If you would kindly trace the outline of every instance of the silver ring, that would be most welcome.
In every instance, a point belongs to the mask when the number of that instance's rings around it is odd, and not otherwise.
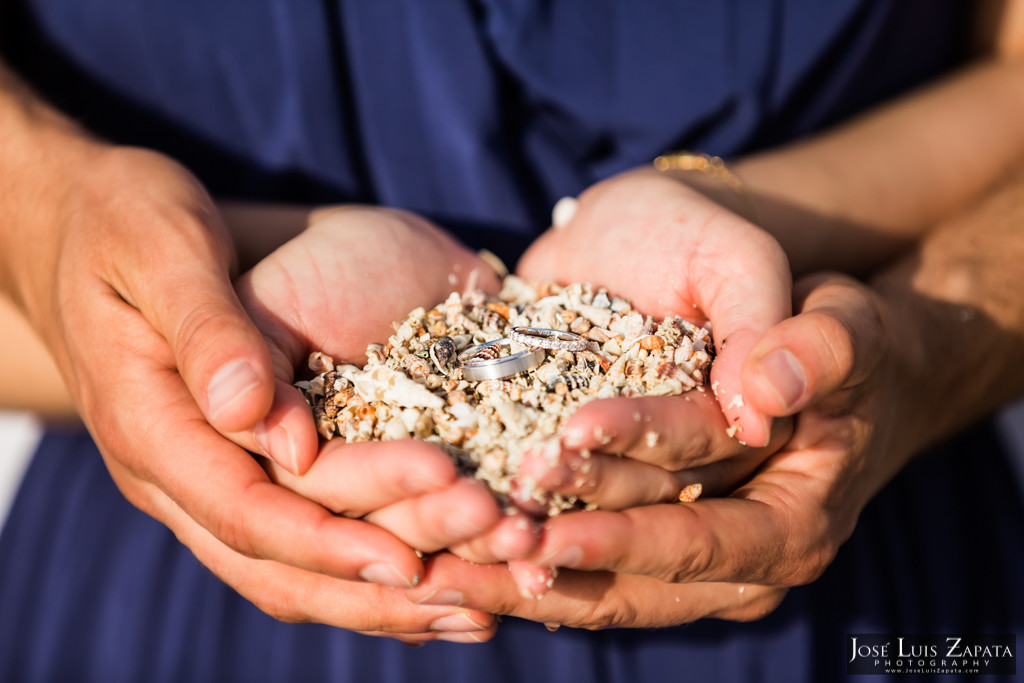
[[[487,354],[486,350],[499,346],[511,346],[511,341],[508,337],[469,347],[459,354],[458,358],[464,379],[468,381],[479,381],[509,377],[536,367],[545,359],[545,353],[543,349],[528,349],[503,357]],[[482,360],[478,360],[481,352],[485,352]]]
[[[509,334],[510,338],[528,346],[556,350],[580,351],[586,349],[588,345],[587,340],[577,334],[544,328],[526,327],[513,327]]]

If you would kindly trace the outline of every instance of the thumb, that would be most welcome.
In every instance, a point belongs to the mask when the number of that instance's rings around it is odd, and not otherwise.
[[[771,436],[771,420],[758,406],[745,398],[746,391],[741,378],[745,362],[758,340],[776,325],[791,315],[791,279],[786,258],[780,247],[771,238],[754,235],[745,238],[744,247],[733,256],[718,255],[700,260],[691,286],[710,322],[716,347],[716,356],[711,373],[711,387],[730,426],[730,433],[743,443],[755,447],[766,446]]]
[[[856,386],[876,368],[882,353],[879,315],[864,286],[845,276],[822,275],[802,281],[800,289],[807,292],[798,315],[777,325],[754,346],[743,367],[742,382],[747,395],[755,406],[767,414],[776,416],[791,415],[841,390]]]
[[[212,250],[186,259],[177,259],[173,267],[146,280],[138,306],[171,346],[179,373],[210,424],[223,433],[251,430],[269,411],[274,398],[275,383],[270,354],[263,338],[242,307],[231,284],[226,263],[220,262]]]

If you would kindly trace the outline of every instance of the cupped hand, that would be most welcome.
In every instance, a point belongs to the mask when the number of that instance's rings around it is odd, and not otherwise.
[[[531,561],[537,565],[565,567],[541,601],[521,597],[515,575],[499,566],[477,567],[448,556],[435,559],[420,585],[406,591],[411,600],[424,604],[442,604],[458,593],[460,605],[498,614],[512,614],[551,623],[585,627],[666,625],[711,616],[734,619],[757,618],[779,603],[787,587],[814,581],[831,562],[840,544],[849,536],[865,503],[901,468],[915,448],[902,425],[915,423],[906,416],[916,369],[914,331],[901,330],[901,321],[871,289],[842,276],[820,276],[802,282],[797,315],[771,328],[753,347],[741,373],[746,396],[764,414],[780,416],[799,412],[790,438],[766,459],[746,483],[725,496],[704,498],[693,503],[567,514],[551,520]]]
[[[4,233],[4,284],[48,344],[116,483],[130,501],[169,526],[205,564],[263,609],[284,619],[329,621],[347,614],[345,625],[370,631],[389,630],[417,640],[454,632],[457,639],[485,639],[493,625],[489,615],[458,609],[455,623],[434,621],[454,611],[403,607],[390,621],[374,611],[374,602],[342,610],[342,585],[379,601],[383,586],[412,586],[423,570],[415,550],[383,528],[341,516],[272,482],[260,463],[245,451],[270,452],[291,468],[308,467],[317,446],[312,425],[291,431],[282,448],[275,427],[298,424],[295,402],[283,399],[268,346],[237,298],[230,277],[234,251],[209,196],[185,169],[157,153],[86,143],[62,159],[60,169],[34,190],[38,197],[9,207],[13,218]],[[433,491],[455,483],[452,465],[410,443],[408,478],[414,492]],[[387,472],[376,485],[386,490],[399,475]],[[313,589],[336,597],[332,606],[319,599]]]
[[[417,306],[430,306],[444,300],[450,292],[470,285],[494,292],[501,286],[495,274],[487,264],[429,222],[403,211],[365,207],[349,207],[320,211],[311,227],[265,259],[237,282],[240,296],[269,343],[279,380],[271,442],[307,442],[292,436],[313,430],[310,409],[298,391],[290,386],[296,367],[302,365],[311,350],[321,350],[340,362],[364,363],[367,344],[386,340],[393,332],[392,324]],[[504,515],[480,482],[454,479],[454,466],[440,449],[404,441],[347,445],[332,441],[308,468],[284,468],[271,462],[270,471],[276,481],[337,514],[363,518],[389,530],[418,551],[429,552],[456,545],[467,556],[484,562],[522,556],[532,547],[536,534],[521,515]],[[410,451],[415,449],[433,470],[428,487],[410,467]],[[395,478],[391,491],[367,484],[386,475]],[[303,463],[313,460],[314,452],[306,450],[299,455]]]
[[[188,465],[189,487],[180,490],[178,499],[150,485],[137,492],[142,507],[172,528],[204,564],[265,612],[285,621],[315,621],[372,634],[393,636],[412,643],[435,639],[475,642],[489,639],[497,626],[491,614],[464,608],[408,605],[393,588],[414,586],[423,571],[418,551],[465,543],[489,531],[500,543],[504,520],[493,498],[481,487],[459,479],[451,461],[437,448],[412,440],[375,444],[347,444],[334,440],[319,450],[310,408],[291,382],[311,349],[323,350],[340,361],[363,361],[367,344],[388,337],[392,323],[415,306],[434,303],[472,278],[489,290],[498,287],[494,275],[474,256],[427,222],[399,211],[352,207],[319,212],[310,228],[256,265],[235,283],[241,300],[269,347],[277,385],[263,433],[251,435],[250,450],[268,452],[273,458],[258,459],[206,430],[201,443],[177,458]],[[189,416],[181,405],[167,417],[165,432],[176,431]],[[219,525],[211,528],[193,512],[193,506],[212,515]],[[531,529],[516,536],[527,540],[529,550],[535,538]]]
[[[501,285],[493,272],[482,260],[426,221],[405,212],[367,207],[349,207],[319,212],[307,230],[259,263],[236,283],[242,301],[265,336],[276,368],[278,387],[268,424],[271,446],[282,444],[304,464],[297,468],[284,468],[279,457],[263,462],[271,479],[282,489],[299,494],[303,505],[310,505],[333,523],[344,524],[351,540],[378,544],[382,561],[392,553],[392,544],[401,542],[406,553],[455,548],[467,558],[491,562],[525,555],[536,545],[536,531],[522,515],[505,515],[481,482],[459,478],[449,457],[437,447],[413,440],[347,444],[336,438],[317,451],[298,451],[310,433],[315,445],[311,412],[300,392],[292,386],[296,366],[304,365],[310,350],[321,350],[339,362],[364,363],[367,344],[386,340],[393,332],[392,322],[403,318],[411,309],[443,301],[452,290],[474,285],[493,292]],[[369,588],[355,581],[335,584],[331,592],[345,595],[383,624],[399,628],[411,607],[388,598],[363,604]],[[494,621],[484,613],[465,611],[458,637],[486,639],[493,631]],[[336,621],[343,611],[326,604],[316,618],[359,630],[368,630],[357,621]],[[313,542],[317,529],[309,539],[319,547],[334,544],[327,536]],[[291,563],[314,574],[321,568],[304,563]],[[334,577],[379,581],[364,574]],[[322,583],[327,577],[309,576],[302,581]],[[424,614],[434,615],[436,607],[422,606]],[[436,637],[431,630],[417,638]]]
[[[516,270],[527,279],[552,279],[562,282],[586,281],[632,300],[636,308],[652,316],[679,315],[697,322],[710,321],[718,355],[711,374],[712,386],[738,439],[753,446],[767,445],[771,430],[769,417],[744,400],[741,367],[756,340],[791,313],[790,275],[786,257],[777,242],[767,233],[673,177],[650,169],[639,169],[602,181],[580,195],[575,213],[545,233],[524,255]]]

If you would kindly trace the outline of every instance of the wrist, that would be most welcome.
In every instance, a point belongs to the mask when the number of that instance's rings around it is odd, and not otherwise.
[[[874,278],[871,284],[885,303],[883,328],[889,338],[890,360],[884,376],[891,376],[892,410],[897,417],[892,438],[898,452],[910,457],[965,428],[1012,398],[1019,389],[1024,354],[1019,349],[1019,338],[986,314],[984,309],[941,290],[967,276],[952,269],[942,279],[944,284],[936,289],[929,288],[915,259],[907,259]]]
[[[760,224],[759,212],[753,196],[741,178],[732,167],[719,157],[706,154],[681,151],[660,155],[651,163],[654,169],[675,179],[691,187],[723,207],[755,224]]]
[[[97,150],[104,146],[86,131],[38,98],[0,64],[0,198],[0,289],[26,312],[31,306],[27,289],[31,270],[44,266],[56,240],[55,227],[69,194],[89,169]]]

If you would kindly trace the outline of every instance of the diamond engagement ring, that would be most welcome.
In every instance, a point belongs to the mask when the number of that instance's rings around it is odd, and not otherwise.
[[[509,334],[510,338],[530,347],[555,350],[580,351],[586,349],[588,345],[587,340],[577,334],[544,328],[526,327],[514,327]]]
[[[511,340],[507,337],[467,348],[459,354],[458,361],[461,367],[463,378],[469,381],[479,381],[509,377],[536,367],[545,359],[545,350],[537,348],[531,348],[506,356],[499,356],[498,346],[511,346]]]

